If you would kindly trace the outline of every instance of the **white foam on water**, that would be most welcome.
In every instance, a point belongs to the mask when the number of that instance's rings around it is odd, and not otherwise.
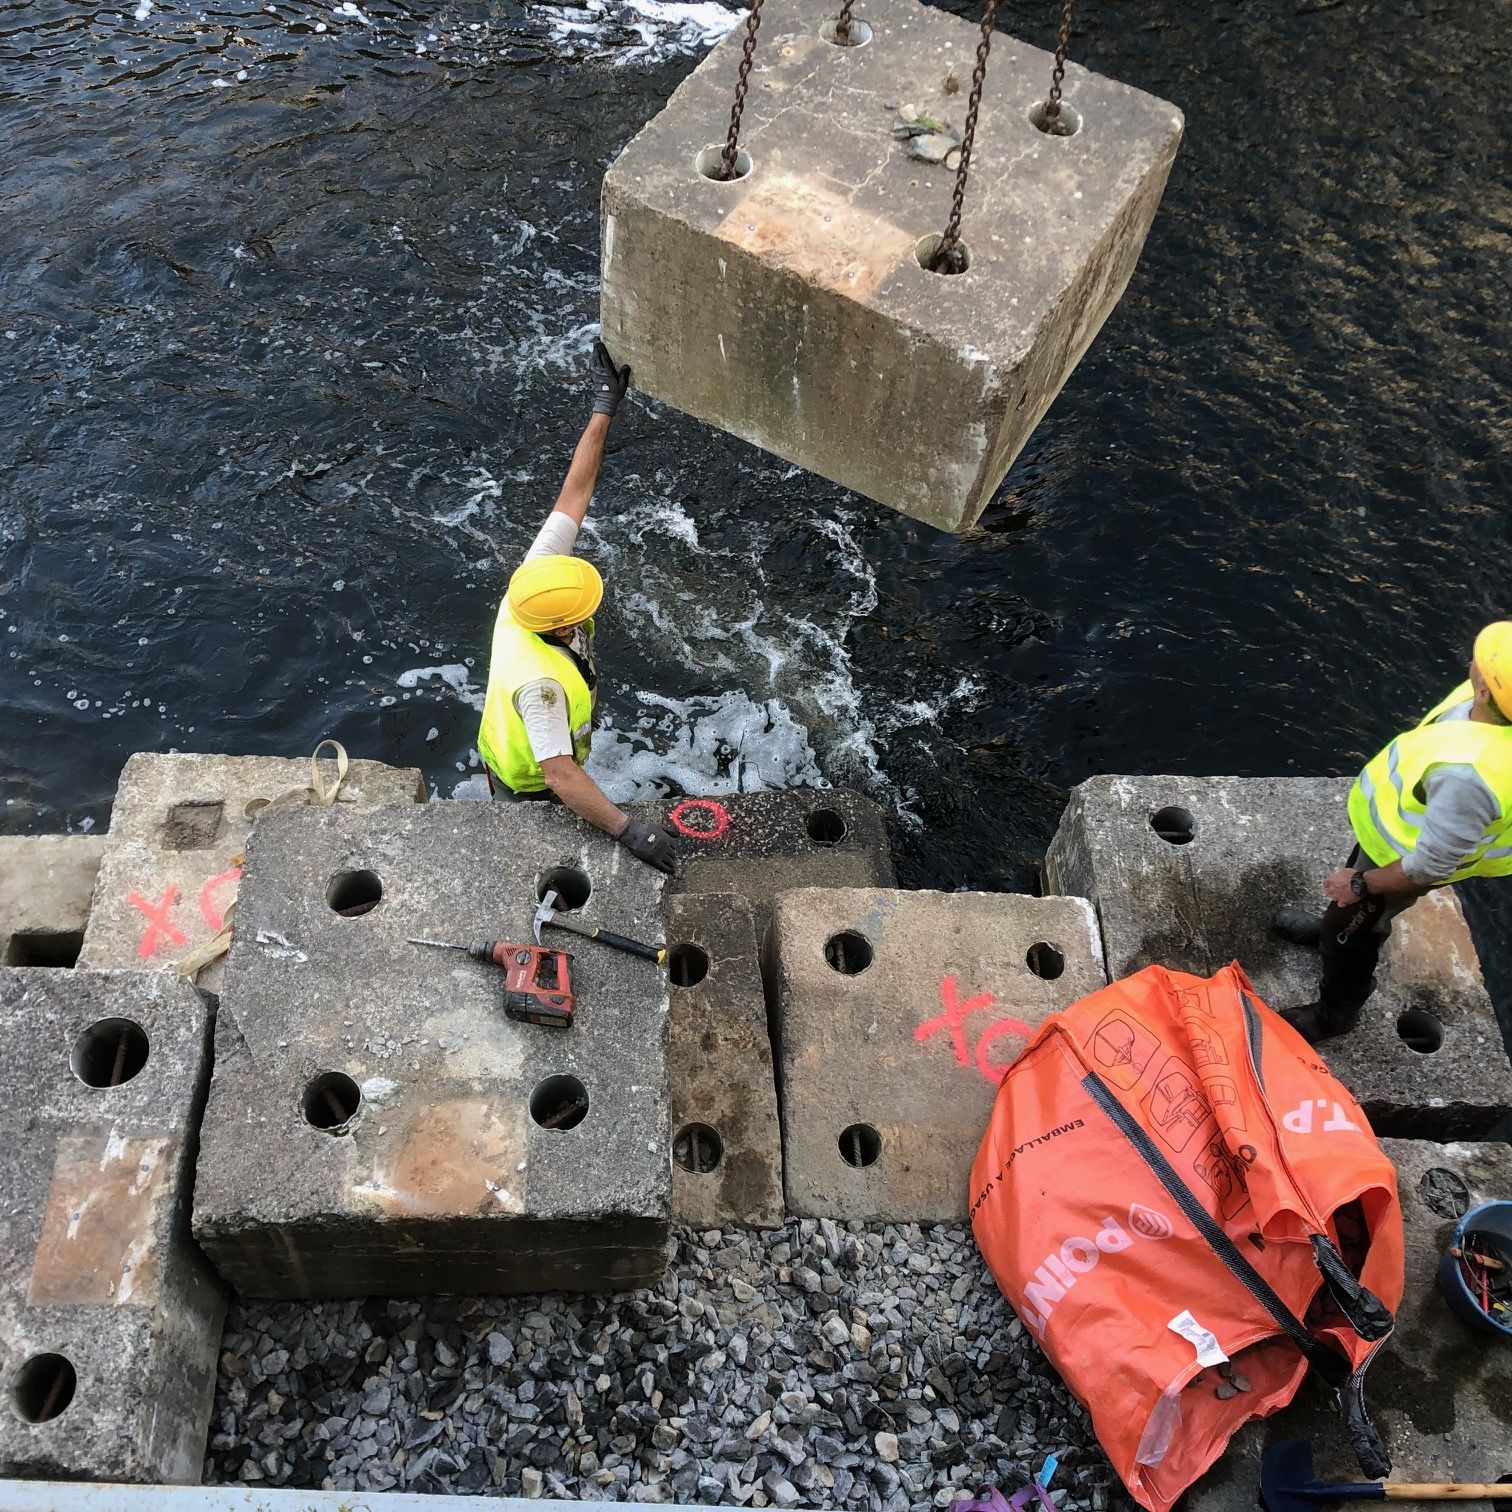
[[[401,689],[413,690],[434,678],[452,689],[459,698],[481,712],[484,703],[485,690],[472,681],[469,668],[460,662],[410,669],[400,673],[394,680]]]
[[[827,786],[806,730],[780,699],[756,701],[741,689],[680,700],[642,691],[638,696],[644,711],[630,726],[620,727],[607,721],[596,730],[587,770],[615,803],[655,798],[676,791],[705,796],[796,787]]]
[[[150,17],[154,9],[153,0],[140,0],[133,13],[134,19],[138,21],[145,21]]]
[[[333,8],[333,14],[355,20],[365,25],[372,25],[370,18],[351,0],[344,0]]]
[[[673,56],[707,50],[727,34],[746,14],[713,0],[588,0],[587,5],[570,7],[544,6],[539,8],[548,21],[552,39],[560,43],[587,43],[591,55],[610,58],[617,66],[660,61]],[[614,46],[616,33],[626,33],[639,39],[627,46]]]

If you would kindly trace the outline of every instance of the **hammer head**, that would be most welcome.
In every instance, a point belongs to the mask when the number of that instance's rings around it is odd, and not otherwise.
[[[534,931],[537,944],[542,944],[542,928],[553,921],[559,898],[558,892],[549,889],[540,902],[534,916]]]

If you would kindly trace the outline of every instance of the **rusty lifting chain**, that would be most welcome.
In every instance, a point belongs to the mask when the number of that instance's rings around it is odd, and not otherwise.
[[[960,242],[960,226],[973,149],[981,98],[994,28],[998,0],[986,0],[961,145],[949,221],[929,265],[932,272],[950,274],[965,271],[965,254]],[[1043,113],[1041,129],[1051,135],[1066,135],[1070,132],[1061,118],[1061,93],[1073,16],[1074,0],[1064,0],[1050,91]]]
[[[721,157],[719,179],[729,181],[739,177],[736,168],[738,156],[740,130],[759,27],[763,0],[753,0],[751,12],[748,18],[727,138]]]

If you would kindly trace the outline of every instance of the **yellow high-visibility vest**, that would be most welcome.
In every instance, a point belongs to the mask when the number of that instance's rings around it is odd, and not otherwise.
[[[1425,778],[1436,765],[1472,766],[1498,801],[1500,815],[1481,836],[1476,848],[1446,883],[1474,876],[1512,875],[1512,727],[1467,720],[1438,721],[1443,713],[1473,696],[1473,685],[1467,680],[1433,708],[1418,726],[1394,739],[1364,768],[1349,794],[1349,815],[1359,845],[1375,864],[1383,867],[1412,853],[1426,812]]]
[[[506,602],[501,603],[494,631],[487,689],[478,740],[479,753],[490,768],[513,792],[542,791],[546,785],[540,764],[534,756],[524,724],[513,700],[521,686],[546,678],[559,684],[566,693],[574,759],[582,766],[589,755],[594,696],[572,657],[538,634],[523,629],[512,619]],[[593,623],[590,619],[583,628],[591,646]]]

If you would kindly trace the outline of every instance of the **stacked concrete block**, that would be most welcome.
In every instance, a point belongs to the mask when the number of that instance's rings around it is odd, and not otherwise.
[[[1115,980],[1153,962],[1205,975],[1237,958],[1266,1002],[1279,1009],[1316,1000],[1319,969],[1317,951],[1281,940],[1269,928],[1277,907],[1293,902],[1325,907],[1322,878],[1345,863],[1353,844],[1346,808],[1349,778],[1257,779],[1152,776],[1094,778],[1075,789],[1046,860],[1049,890],[1093,899],[1101,921],[1108,972]],[[1377,988],[1353,1033],[1321,1044],[1321,1056],[1360,1100],[1378,1133],[1431,1138],[1477,1138],[1512,1110],[1512,1072],[1471,939],[1454,896],[1445,889],[1422,899],[1396,921],[1377,975]]]
[[[607,172],[602,191],[602,328],[611,351],[634,367],[637,388],[819,474],[947,531],[971,526],[1125,289],[1157,208],[1183,129],[1175,106],[1071,64],[1065,74],[1064,136],[1038,129],[1053,57],[998,32],[976,135],[963,237],[970,266],[952,277],[925,268],[949,217],[957,154],[947,133],[961,131],[980,32],[975,21],[905,0],[874,0],[846,48],[833,42],[836,8],[826,0],[774,0],[763,12],[752,85],[745,102],[737,180],[716,179],[744,35],[739,28],[713,50]],[[929,162],[894,127],[934,118],[943,130],[924,139]]]
[[[547,929],[546,944],[572,952],[577,1019],[567,1030],[511,1021],[503,1013],[504,973],[463,953],[411,944],[411,938],[530,943],[537,898],[551,888],[589,920],[643,940],[659,939],[661,876],[561,808],[444,802],[371,809],[270,810],[259,819],[248,849],[235,935],[217,1015],[215,1070],[202,1135],[194,1215],[195,1234],[223,1274],[245,1295],[291,1297],[636,1288],[661,1274],[669,1228],[670,1163],[666,1059],[667,980],[657,964]]]
[[[71,968],[78,958],[90,912],[91,895],[104,851],[104,837],[82,836],[0,837],[0,962],[7,966]]]
[[[774,1070],[768,1030],[756,912],[747,900],[727,894],[677,896],[667,899],[668,972],[671,1000],[668,1050],[673,1142],[672,1201],[677,1222],[701,1229],[729,1226],[778,1227],[784,1220],[781,1143]]]
[[[0,1476],[198,1483],[213,1396],[225,1298],[219,1283],[188,1235],[195,1131],[209,1070],[209,1013],[194,987],[161,974],[4,969],[0,979],[0,1194]]]
[[[291,758],[137,753],[122,771],[79,964],[96,968],[166,969],[219,933],[236,894],[242,856],[254,818],[265,808],[293,803],[312,780],[309,760]],[[426,792],[418,770],[354,760],[338,801],[345,808],[425,802]],[[198,975],[198,985],[218,991],[224,962],[215,961]],[[322,762],[322,780],[329,785],[336,773],[333,760]]]
[[[1479,1203],[1512,1195],[1512,1147],[1499,1143],[1441,1145],[1429,1142],[1385,1139],[1382,1146],[1396,1165],[1406,1238],[1405,1289],[1394,1332],[1368,1368],[1365,1398],[1392,1458],[1393,1481],[1491,1483],[1512,1475],[1512,1443],[1508,1423],[1509,1380],[1506,1342],[1473,1329],[1450,1313],[1436,1284],[1436,1268],[1459,1217]],[[1231,1443],[1224,1456],[1184,1498],[1185,1512],[1253,1512],[1260,1457],[1269,1443],[1296,1438],[1312,1444],[1317,1478],[1326,1481],[1357,1481],[1361,1478],[1331,1392],[1310,1376],[1292,1404],[1270,1419],[1248,1425]],[[1492,1503],[1461,1503],[1487,1511]]]
[[[669,884],[669,893],[736,894],[756,903],[760,928],[769,923],[772,900],[782,890],[808,886],[845,887],[892,887],[895,879],[882,809],[858,792],[836,789],[799,789],[729,795],[718,798],[683,798],[632,806],[632,811],[664,825],[673,835],[677,846],[677,875]]]
[[[1106,984],[1092,907],[1083,900],[966,893],[807,889],[783,893],[777,901],[769,966],[776,1011],[787,1206],[805,1216],[925,1223],[959,1221],[967,1215],[968,1175],[1004,1071],[1047,1017]]]

